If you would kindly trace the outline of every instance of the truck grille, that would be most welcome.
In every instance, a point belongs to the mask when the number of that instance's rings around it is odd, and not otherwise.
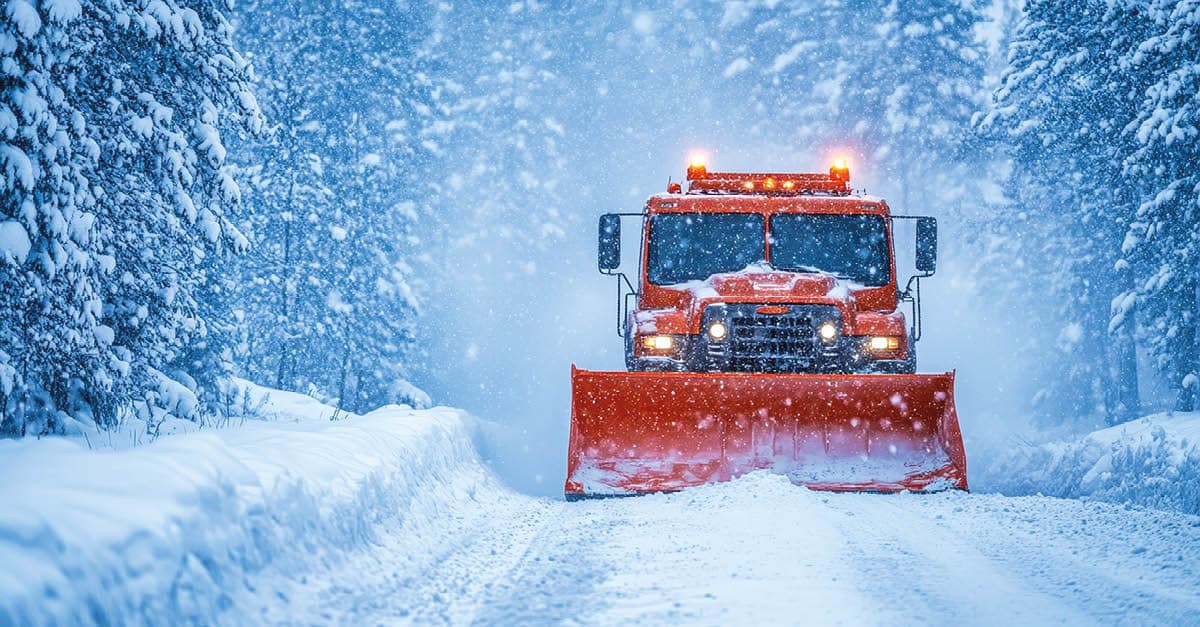
[[[727,311],[729,328],[728,369],[735,371],[764,372],[791,372],[810,371],[822,355],[822,346],[817,336],[817,327],[826,320],[837,319],[836,308],[812,305],[789,305],[787,313],[759,313],[757,304],[729,304]]]

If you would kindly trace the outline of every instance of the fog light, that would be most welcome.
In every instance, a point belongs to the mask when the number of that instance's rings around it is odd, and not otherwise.
[[[898,350],[899,346],[899,338],[892,336],[871,336],[869,347],[873,351],[881,352]]]
[[[727,333],[727,329],[724,323],[717,320],[710,325],[708,332],[712,339],[717,340],[723,339]]]
[[[664,351],[672,349],[674,344],[672,336],[667,335],[655,335],[651,336],[648,336],[643,339],[643,346],[647,349]]]
[[[831,322],[826,322],[819,327],[819,334],[822,340],[828,342],[834,340],[836,337],[838,332],[835,324]]]

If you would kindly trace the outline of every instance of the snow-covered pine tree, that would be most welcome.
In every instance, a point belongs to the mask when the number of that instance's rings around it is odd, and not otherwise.
[[[259,118],[242,59],[232,45],[224,1],[80,2],[73,0],[46,1],[39,8],[20,0],[6,5],[2,33],[5,109],[14,115],[0,117],[6,140],[6,207],[33,245],[22,263],[5,263],[3,298],[15,301],[0,324],[0,348],[22,382],[6,403],[8,431],[53,430],[68,416],[111,426],[127,411],[141,407],[147,417],[165,412],[195,418],[204,401],[198,381],[214,375],[203,351],[220,351],[209,326],[222,315],[220,302],[208,301],[213,257],[241,244],[241,237],[225,218],[225,210],[237,201],[238,187],[225,172],[221,130],[256,129]]]
[[[314,7],[304,3],[284,4],[247,2],[238,6],[239,35],[253,63],[268,129],[262,138],[235,147],[247,166],[237,169],[244,196],[242,228],[251,240],[251,250],[236,263],[236,272],[241,278],[235,300],[239,318],[239,344],[235,354],[243,376],[284,390],[306,390],[314,382],[300,363],[306,353],[327,361],[330,353],[325,296],[329,289],[330,248],[333,240],[327,221],[335,203],[324,177],[328,158],[324,149],[330,140],[317,107],[323,91],[329,89],[327,77],[336,75],[336,63],[327,53]]]
[[[513,351],[513,330],[547,326],[546,301],[562,295],[531,278],[563,276],[572,258],[561,246],[568,234],[584,232],[580,204],[567,200],[585,192],[568,184],[587,185],[583,171],[596,148],[585,145],[595,129],[569,128],[567,120],[586,121],[580,112],[595,96],[570,78],[589,57],[583,49],[602,25],[580,20],[578,13],[603,14],[615,8],[599,5],[557,10],[549,4],[531,3],[434,3],[430,35],[414,59],[427,104],[403,131],[428,150],[432,166],[424,193],[411,205],[425,220],[418,231],[427,255],[414,261],[427,277],[430,324],[425,325],[424,344],[439,357],[422,367],[455,379],[473,377],[477,393],[490,394],[491,372],[474,370],[457,358],[472,362],[481,352],[496,356]],[[566,143],[578,142],[575,161],[567,161]]]
[[[1139,76],[1121,70],[1121,52],[1135,46],[1146,25],[1136,12],[1102,0],[1038,1],[1026,2],[1023,16],[1010,43],[1009,63],[991,109],[981,120],[979,130],[1009,144],[1014,162],[1007,188],[1012,190],[1014,207],[995,215],[996,246],[992,259],[1016,274],[991,275],[1001,292],[1026,294],[1032,347],[1057,347],[1054,358],[1045,361],[1047,369],[1039,378],[1047,383],[1037,396],[1039,413],[1047,420],[1060,421],[1106,413],[1110,420],[1129,417],[1138,407],[1136,360],[1128,323],[1110,318],[1112,304],[1131,279],[1118,263],[1121,242],[1136,205],[1136,192],[1122,176],[1120,162],[1128,144],[1120,132],[1135,110]],[[1029,292],[1026,282],[1039,281],[1039,289]],[[1003,282],[1011,280],[1027,287],[1018,290]]]
[[[66,97],[75,75],[72,62],[78,50],[72,45],[69,24],[79,19],[80,7],[62,2],[55,11],[44,14],[25,1],[7,3],[0,21],[0,209],[0,434],[21,434],[59,429],[62,416],[58,410],[70,410],[70,390],[83,387],[98,391],[115,378],[107,371],[111,330],[101,326],[101,281],[113,258],[103,255],[94,232],[95,200],[89,175],[95,170],[100,151],[77,104]]]
[[[1144,341],[1157,365],[1178,391],[1177,410],[1194,410],[1200,387],[1200,221],[1200,39],[1200,4],[1194,0],[1155,0],[1140,9],[1152,24],[1153,32],[1138,46],[1125,51],[1120,70],[1128,75],[1150,74],[1153,82],[1145,89],[1134,119],[1124,129],[1135,145],[1125,163],[1128,175],[1142,183],[1146,193],[1130,226],[1122,251],[1138,277],[1130,295],[1136,294]],[[1117,310],[1117,319],[1127,312]]]
[[[738,43],[722,53],[730,60],[723,73],[745,98],[759,122],[750,125],[761,137],[817,151],[850,150],[864,162],[859,168],[900,187],[890,190],[893,202],[903,211],[937,211],[964,193],[963,188],[976,178],[963,173],[979,170],[974,152],[967,150],[971,117],[980,105],[987,56],[974,30],[984,17],[975,2],[955,0],[916,4],[879,0],[826,0],[804,4],[746,3],[727,9],[722,17],[723,38]]]
[[[583,60],[578,27],[584,22],[571,10],[565,19],[553,15],[550,6],[531,3],[508,5],[485,3],[477,5],[439,6],[435,24],[436,43],[426,49],[424,62],[439,68],[441,85],[431,92],[434,118],[423,128],[423,137],[445,161],[447,176],[438,185],[438,218],[454,254],[478,255],[472,250],[499,248],[481,243],[511,242],[512,250],[531,247],[544,250],[564,235],[566,223],[574,217],[563,214],[563,186],[573,170],[562,150],[566,130],[555,114],[565,102],[588,97],[574,91],[565,74]],[[524,274],[515,262],[510,276],[517,280]]]
[[[111,22],[99,18],[85,22],[102,45],[91,52],[111,61],[110,71],[93,77],[85,97],[107,165],[97,173],[106,193],[108,214],[100,219],[116,260],[114,288],[106,299],[106,317],[115,331],[115,344],[129,351],[132,374],[149,404],[185,417],[201,409],[190,397],[203,392],[194,382],[216,384],[220,354],[229,340],[218,333],[227,323],[223,294],[216,282],[222,264],[212,258],[245,248],[245,239],[227,220],[225,211],[239,201],[239,189],[225,168],[226,151],[221,134],[243,130],[257,132],[262,124],[249,80],[248,66],[233,45],[226,0],[204,0],[134,4],[111,0]]]
[[[986,155],[977,150],[970,128],[972,116],[985,102],[981,97],[987,61],[983,44],[977,37],[976,29],[983,20],[980,4],[972,0],[944,0],[916,3],[894,0],[869,8],[874,33],[866,38],[864,63],[846,78],[850,102],[862,102],[845,105],[859,117],[855,126],[873,149],[874,160],[902,187],[892,200],[901,211],[913,213],[933,212],[942,214],[961,203],[964,195],[970,194],[973,203],[980,197],[970,189],[978,182]]]
[[[426,103],[430,79],[419,71],[417,49],[427,38],[428,16],[420,4],[403,7],[387,2],[342,4],[249,2],[239,6],[240,39],[253,54],[271,129],[267,140],[239,147],[253,165],[240,173],[247,186],[245,227],[252,240],[252,252],[241,260],[238,309],[242,317],[239,359],[246,376],[282,387],[333,398],[349,409],[361,410],[392,402],[414,402],[400,383],[409,370],[404,360],[410,349],[417,302],[410,259],[415,256],[411,227],[418,218],[416,207],[428,194],[429,148],[419,136],[431,111]]]
[[[847,84],[872,61],[871,15],[878,17],[879,2],[856,0],[821,0],[810,3],[783,4],[766,1],[727,4],[718,16],[709,17],[720,29],[714,40],[728,43],[715,51],[726,60],[721,73],[730,89],[741,96],[731,113],[746,115],[742,121],[756,139],[827,157],[830,149],[853,151],[855,170],[866,165],[860,162],[871,149],[860,125],[863,102],[871,95],[855,91],[864,85],[851,86]],[[867,85],[868,92],[877,93],[880,86]]]

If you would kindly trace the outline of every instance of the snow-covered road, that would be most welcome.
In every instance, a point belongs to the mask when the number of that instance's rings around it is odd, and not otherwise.
[[[266,407],[277,420],[171,437],[127,450],[96,450],[65,440],[0,442],[0,502],[15,505],[0,509],[0,625],[114,624],[347,625],[406,624],[1096,624],[1200,624],[1200,517],[1161,510],[1071,499],[960,493],[882,495],[813,493],[775,475],[757,474],[677,493],[574,503],[525,495],[507,488],[478,453],[489,448],[478,421],[452,408],[418,411],[394,406],[330,422],[332,409],[300,395],[275,392]]]
[[[1093,623],[1194,624],[1200,614],[1200,518],[1063,499],[950,493],[925,495],[814,494],[776,476],[754,475],[734,482],[668,495],[574,503],[537,499],[512,493],[481,476],[479,484],[458,486],[472,495],[442,512],[452,521],[436,550],[416,562],[403,523],[376,545],[360,551],[322,577],[284,584],[268,593],[289,603],[264,602],[268,622],[368,624],[416,623],[759,624],[1088,624]]]

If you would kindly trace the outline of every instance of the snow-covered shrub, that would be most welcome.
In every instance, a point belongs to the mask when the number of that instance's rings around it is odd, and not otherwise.
[[[426,409],[433,406],[433,402],[430,396],[423,390],[406,380],[396,380],[392,386],[392,395],[396,402],[407,405],[416,409]]]
[[[1130,502],[1163,509],[1171,509],[1200,515],[1200,448],[1170,439],[1166,431],[1160,427],[1154,429],[1150,441],[1137,444],[1113,444],[1107,466],[1099,465],[1085,476],[1081,486],[1091,498],[1114,502]]]
[[[1200,444],[1187,436],[1200,426],[1200,414],[1155,415],[1106,429],[1073,441],[1017,446],[1009,450],[981,457],[988,461],[971,477],[975,490],[1002,492],[1011,495],[1042,494],[1066,498],[1080,498],[1134,504],[1200,515]]]

